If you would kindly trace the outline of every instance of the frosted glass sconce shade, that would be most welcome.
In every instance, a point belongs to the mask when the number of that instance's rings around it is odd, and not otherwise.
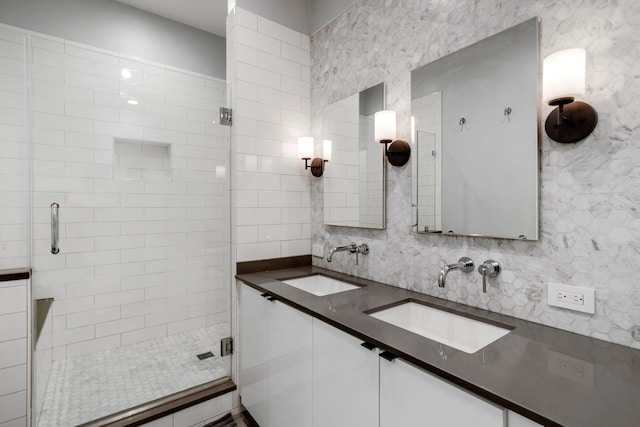
[[[383,110],[375,113],[374,118],[374,137],[377,142],[383,143],[385,142],[390,143],[396,139],[396,115],[395,111]]]
[[[550,105],[557,106],[548,116],[545,123],[545,131],[550,138],[560,143],[574,143],[586,138],[594,129],[597,123],[597,113],[588,103],[575,101],[576,98],[584,96],[585,92],[586,79],[585,75],[586,53],[584,49],[576,48],[557,52],[544,59],[543,66],[543,100]]]
[[[402,166],[406,164],[410,158],[411,152],[410,146],[406,141],[396,140],[396,111],[384,110],[375,113],[374,118],[374,137],[376,141],[385,144],[385,155],[390,163],[395,166]]]
[[[558,105],[559,100],[570,98],[582,97],[585,93],[585,74],[586,54],[584,49],[574,48],[560,51],[550,55],[544,59],[543,66],[543,73],[544,77],[543,88],[543,100],[550,105]]]
[[[314,141],[313,137],[298,137],[298,157],[302,159],[309,159],[313,158],[314,150]]]
[[[327,139],[323,140],[323,158],[324,162],[328,162],[331,161],[332,153],[332,141],[330,140],[325,140]]]

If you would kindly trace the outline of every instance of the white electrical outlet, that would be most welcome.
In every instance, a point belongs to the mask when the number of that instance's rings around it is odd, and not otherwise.
[[[322,258],[324,255],[324,246],[321,244],[313,244],[312,247],[312,255],[318,257]]]
[[[595,312],[595,290],[591,288],[586,288],[549,282],[548,284],[547,301],[549,305],[565,308],[571,310],[594,314]]]
[[[580,305],[584,305],[584,295],[580,293],[577,293],[565,291],[557,291],[556,298],[561,301],[572,304]]]

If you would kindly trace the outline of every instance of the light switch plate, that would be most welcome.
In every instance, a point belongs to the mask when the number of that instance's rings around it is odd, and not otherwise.
[[[547,301],[549,305],[563,308],[571,310],[583,312],[591,314],[595,314],[595,290],[591,288],[586,288],[550,282],[548,284]]]
[[[312,255],[318,257],[322,258],[324,255],[324,246],[321,244],[313,244],[312,247]]]

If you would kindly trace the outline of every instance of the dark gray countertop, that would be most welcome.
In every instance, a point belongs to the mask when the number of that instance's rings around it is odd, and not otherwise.
[[[304,267],[236,275],[239,280],[260,291],[272,294],[280,301],[311,315],[359,338],[373,344],[502,406],[511,409],[544,425],[575,427],[592,427],[640,426],[640,351],[630,348],[425,295],[316,267]],[[463,352],[404,330],[367,315],[364,311],[409,298],[465,314],[476,316],[515,327],[510,333],[473,354]],[[320,297],[281,283],[278,279],[307,275],[317,273],[365,286],[359,289]]]

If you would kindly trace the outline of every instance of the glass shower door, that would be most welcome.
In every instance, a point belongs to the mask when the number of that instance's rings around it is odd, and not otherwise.
[[[230,335],[230,235],[229,128],[218,124],[218,107],[226,105],[226,83],[219,79],[47,37],[32,36],[28,39],[32,173],[34,300],[54,299],[36,345],[34,424],[44,426],[79,425],[230,375],[230,357],[220,356],[220,340]],[[52,203],[58,204],[58,254],[52,253]]]

